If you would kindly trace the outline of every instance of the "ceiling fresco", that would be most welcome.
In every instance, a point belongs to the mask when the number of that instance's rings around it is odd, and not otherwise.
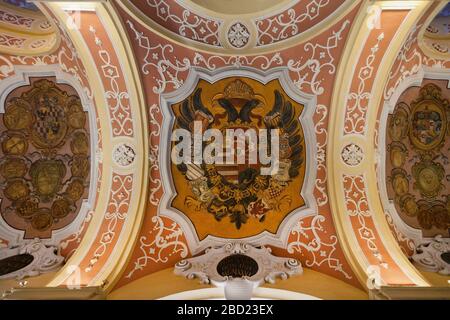
[[[405,222],[412,227],[422,230],[424,237],[433,237],[439,234],[448,237],[448,230],[450,226],[450,196],[447,192],[450,188],[448,152],[450,148],[449,140],[448,121],[450,113],[449,92],[446,81],[434,81],[419,88],[415,87],[406,90],[401,96],[392,115],[388,119],[387,149],[388,155],[386,161],[387,178],[386,182],[389,198],[394,201],[397,211]]]
[[[34,78],[29,86],[20,87],[12,91],[6,100],[5,112],[1,117],[1,151],[0,155],[1,193],[2,198],[1,211],[3,218],[13,228],[25,231],[25,238],[50,238],[53,230],[61,229],[69,224],[76,218],[82,202],[87,196],[89,187],[90,157],[89,127],[86,114],[74,89],[66,85],[56,84],[54,80]]]
[[[56,51],[47,54],[32,56],[26,56],[5,54],[0,54],[0,84],[3,84],[5,79],[12,79],[16,77],[40,79],[44,80],[41,75],[43,71],[51,76],[44,78],[55,84],[55,78],[50,75],[65,76],[65,82],[71,83],[71,85],[57,83],[54,87],[60,89],[64,97],[64,91],[70,96],[82,98],[83,111],[88,106],[91,90],[86,75],[85,68],[78,55],[75,47],[64,29],[54,20],[55,27],[61,35],[61,40]],[[43,232],[32,229],[30,218],[24,219],[16,215],[10,209],[9,217],[13,220],[12,224],[18,224],[22,230],[16,230],[3,220],[0,226],[6,225],[8,230],[15,230],[13,234],[2,229],[0,237],[0,245],[17,245],[23,241],[25,229],[51,243],[59,243],[59,252],[64,258],[72,255],[78,247],[91,221],[92,215],[87,209],[86,202],[86,190],[88,186],[101,186],[95,177],[102,178],[102,165],[93,165],[95,157],[90,156],[90,146],[88,155],[90,162],[88,167],[97,169],[89,172],[89,176],[77,180],[83,182],[83,195],[76,201],[71,201],[71,207],[68,215],[57,223],[52,222],[52,226]],[[74,176],[84,176],[78,169],[85,172],[87,167],[77,168],[72,160],[70,141],[67,136],[65,146],[53,150],[54,156],[62,152],[58,157],[62,157],[63,165],[55,165],[62,171],[49,169],[54,179],[60,173],[66,172],[61,182],[67,187],[71,183],[65,179],[72,177],[71,166],[75,171]],[[93,118],[94,120],[86,119],[86,128],[89,139],[89,144],[97,142],[97,149],[101,149],[101,141],[96,138],[100,132],[100,124],[97,120],[96,108],[91,109],[88,117],[86,111],[82,117]],[[24,158],[33,151],[36,156],[44,150],[38,150],[30,141],[26,154],[19,156]],[[16,99],[28,89],[23,83],[17,86]],[[29,192],[34,188],[29,173],[27,172],[24,178],[29,186]],[[52,202],[40,204],[46,213],[50,213]],[[56,211],[58,204],[63,204],[61,213],[67,211],[66,202],[56,202],[55,209]],[[86,164],[81,154],[74,157],[74,161],[81,161],[81,165]],[[89,198],[95,199],[99,191],[94,188],[94,192],[90,194]],[[1,124],[5,134],[8,129],[2,119]],[[26,162],[28,172],[32,162]],[[69,129],[68,120],[65,120],[66,128]],[[25,103],[28,109],[32,109],[29,103]],[[80,205],[85,208],[80,213]],[[49,214],[44,214],[43,217],[49,218]],[[37,204],[29,203],[38,208]],[[6,114],[1,114],[3,120]],[[32,161],[39,160],[32,157]],[[54,237],[56,231],[59,236]],[[1,179],[5,182],[3,175]],[[70,154],[65,155],[66,151]]]
[[[71,259],[52,279],[48,287],[71,286],[74,282],[106,292],[117,290],[204,253],[210,247],[236,243],[265,246],[274,255],[297,261],[305,269],[326,275],[353,288],[377,290],[377,286],[403,287],[428,286],[427,280],[411,261],[421,245],[435,237],[448,244],[450,208],[449,125],[448,50],[423,45],[423,38],[438,39],[447,25],[431,18],[447,19],[445,2],[418,1],[405,6],[393,1],[264,1],[267,7],[238,17],[231,9],[204,10],[207,1],[134,0],[84,3],[79,13],[68,9],[58,2],[45,2],[24,8],[21,0],[0,3],[0,89],[9,90],[0,109],[0,253],[23,244],[44,240],[43,249],[58,250],[58,265],[51,270],[60,269],[64,259]],[[248,160],[263,138],[257,135],[253,145],[236,145],[232,163],[208,163],[204,160],[173,163],[170,152],[179,144],[172,138],[180,129],[191,134],[198,128],[225,134],[230,130],[279,130],[280,168],[269,176],[261,173],[269,165]],[[29,55],[22,51],[25,42],[3,37],[7,50],[2,50],[2,27],[41,35],[51,29],[52,46]],[[1,275],[38,262],[16,253],[0,256],[12,268],[2,266]],[[223,144],[213,149],[210,139],[199,148],[221,156],[230,151]],[[234,162],[241,155],[245,163]]]
[[[437,70],[441,69],[445,70],[450,67],[450,61],[446,56],[438,57],[434,55],[430,56],[431,52],[421,45],[421,31],[426,24],[426,21],[434,18],[439,11],[436,11],[436,3],[417,21],[409,32],[406,40],[396,58],[396,63],[391,68],[388,81],[384,89],[384,98],[377,117],[377,134],[375,138],[375,146],[383,156],[381,162],[385,162],[384,159],[388,159],[388,153],[384,150],[386,146],[386,138],[381,131],[387,131],[383,124],[387,124],[387,117],[391,106],[396,106],[400,96],[409,86],[418,88],[423,84],[416,84],[418,78],[420,83],[427,78],[425,74],[430,77],[440,79],[439,73],[435,74],[430,73],[426,74],[424,70]],[[391,211],[387,192],[382,186],[387,186],[386,179],[386,170],[383,164],[377,165],[380,190],[380,194],[385,212],[386,219],[395,238],[399,244],[403,252],[409,257],[413,255],[417,244],[422,241],[423,234],[420,228],[418,233],[412,232],[410,227],[399,216],[395,207]]]
[[[217,10],[204,10],[204,1],[182,1],[150,0],[146,1],[134,0],[126,0],[121,5],[138,20],[142,21],[162,34],[178,42],[185,43],[187,39],[192,46],[200,45],[206,50],[212,50],[223,53],[230,53],[230,49],[255,49],[260,51],[268,49],[270,45],[278,44],[303,35],[313,30],[320,33],[320,28],[325,21],[333,22],[338,18],[346,14],[356,3],[340,1],[314,1],[310,2],[298,1],[271,2],[264,7],[264,3],[250,3],[238,8],[240,14],[238,20],[231,6],[237,2],[224,5],[224,2],[208,4],[211,8],[218,7]]]
[[[188,87],[183,84],[190,83],[189,72],[192,68],[204,70],[207,74],[220,74],[220,69],[251,70],[260,74],[282,67],[295,92],[318,97],[315,104],[311,105],[312,119],[308,123],[312,128],[312,137],[318,142],[312,145],[315,169],[311,169],[318,178],[312,181],[314,204],[319,208],[306,216],[297,218],[286,226],[286,232],[278,240],[279,248],[272,248],[276,254],[293,256],[300,259],[309,268],[317,269],[353,284],[358,283],[346,261],[335,235],[327,194],[327,176],[325,151],[328,137],[327,125],[333,81],[323,81],[334,76],[351,23],[359,8],[355,8],[329,28],[308,41],[283,51],[262,55],[241,56],[237,55],[228,56],[204,53],[192,50],[160,36],[138,21],[121,6],[121,16],[127,27],[140,68],[149,113],[150,133],[150,167],[150,188],[147,212],[133,255],[118,286],[122,285],[171,265],[191,254],[190,246],[196,247],[189,226],[174,222],[174,215],[166,216],[169,209],[162,201],[172,194],[171,186],[174,182],[182,195],[174,203],[184,212],[198,221],[212,221],[213,230],[219,230],[221,236],[239,237],[242,232],[255,234],[271,223],[274,231],[281,221],[281,217],[303,204],[299,195],[304,167],[299,167],[299,173],[282,193],[280,199],[287,194],[293,198],[290,207],[282,207],[280,215],[266,212],[266,221],[261,222],[256,218],[250,218],[238,228],[228,215],[218,222],[211,213],[200,207],[200,212],[195,212],[195,206],[188,208],[184,202],[186,196],[196,197],[179,168],[172,168],[172,172],[180,177],[175,180],[164,174],[164,166],[169,160],[161,160],[163,143],[171,138],[164,133],[165,127],[160,124],[170,115],[163,110],[161,98]],[[270,91],[264,90],[258,82],[241,79],[248,82],[255,94],[263,96],[268,102],[260,112],[265,116],[274,106],[276,82],[272,82]],[[214,95],[222,94],[229,81],[223,81],[217,84],[213,81],[202,92],[202,103],[209,108]],[[290,100],[283,92],[279,90],[285,102],[290,101],[296,108],[296,112],[300,112],[302,106]],[[208,224],[201,224],[204,236],[208,230]],[[215,107],[212,114],[225,110]],[[304,52],[306,56],[299,56],[298,52]],[[248,208],[238,205],[243,211]]]
[[[190,97],[177,105],[172,106],[176,119],[175,130],[181,128],[193,133],[195,121],[200,121],[203,125],[202,131],[217,129],[223,133],[224,139],[221,150],[214,150],[216,156],[223,152],[223,157],[214,164],[206,164],[204,158],[202,164],[172,164],[172,177],[177,193],[172,206],[187,215],[194,225],[198,238],[202,240],[209,235],[224,238],[246,238],[257,235],[264,231],[276,234],[281,223],[294,209],[302,207],[305,203],[300,193],[305,175],[306,152],[304,133],[299,119],[304,107],[288,97],[277,79],[265,84],[249,78],[236,77],[221,80],[213,84],[201,80]],[[261,157],[251,152],[258,152],[261,145],[260,129],[271,130],[279,130],[279,167],[277,175],[261,175],[261,169],[264,165],[270,171],[270,164],[261,164]],[[237,143],[232,147],[234,158],[230,163],[225,161],[231,147],[225,144],[228,130],[241,130],[255,133],[255,139],[248,141],[242,146]],[[245,148],[245,161],[237,162],[239,148]],[[204,143],[202,153],[209,146]],[[250,161],[253,155],[256,161]],[[270,141],[270,137],[265,138]]]

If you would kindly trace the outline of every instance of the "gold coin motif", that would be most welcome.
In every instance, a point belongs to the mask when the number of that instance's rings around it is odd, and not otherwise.
[[[412,217],[416,216],[419,208],[418,207],[417,203],[415,202],[415,198],[410,194],[406,194],[401,198],[400,202],[404,212],[409,216]]]
[[[44,231],[50,228],[53,223],[53,219],[51,214],[50,214],[48,209],[40,209],[38,213],[32,218],[32,222],[31,223],[33,228],[39,231]]]
[[[71,143],[71,148],[72,152],[76,155],[83,155],[88,154],[89,150],[89,142],[87,136],[82,132],[79,132],[75,133]]]
[[[6,112],[4,116],[4,123],[6,127],[10,130],[20,130],[27,129],[31,124],[33,120],[33,116],[29,109],[24,106],[22,106],[15,104],[7,108]]]
[[[405,194],[409,191],[409,183],[405,176],[401,174],[396,174],[398,175],[395,175],[392,181],[392,185],[395,192],[398,196],[401,196]]]
[[[24,155],[28,148],[28,144],[26,140],[20,136],[14,135],[4,140],[2,144],[2,149],[5,154],[14,155]]]
[[[18,159],[7,159],[0,167],[0,172],[2,176],[6,179],[23,178],[26,174],[28,169],[26,164],[24,160]]]
[[[404,151],[399,147],[396,146],[391,148],[390,156],[391,162],[394,167],[398,168],[403,166],[406,160],[406,155]]]
[[[9,182],[6,187],[4,191],[6,197],[12,201],[16,201],[24,198],[28,196],[29,194],[29,189],[26,183],[22,180],[14,180],[16,181]]]
[[[32,164],[30,172],[32,178],[32,182],[34,187],[37,194],[44,197],[51,197],[60,190],[61,186],[62,180],[66,173],[66,169],[63,162],[58,160],[41,160]]]
[[[86,121],[86,115],[82,108],[80,104],[74,104],[70,109],[70,111],[68,117],[68,121],[70,126],[75,129],[81,129],[85,127]]]
[[[408,216],[412,216],[412,217],[416,216],[418,210],[418,206],[417,205],[414,201],[410,199],[405,204],[405,209]]]
[[[33,199],[27,199],[25,200],[20,202],[18,206],[16,208],[16,212],[18,216],[26,219],[30,218],[35,214],[38,209],[38,204],[37,202],[32,200]]]
[[[89,175],[90,165],[88,158],[84,156],[75,156],[72,163],[71,168],[72,175],[75,177],[85,178]]]
[[[399,107],[400,106],[398,110],[393,116],[390,121],[389,126],[389,134],[392,140],[395,141],[401,141],[405,136],[406,138],[408,127],[408,114],[403,105],[404,104],[399,104]]]
[[[80,180],[76,179],[70,183],[66,191],[67,196],[70,200],[75,202],[81,198],[83,196],[85,187],[84,186],[83,182]]]
[[[63,199],[61,199],[55,201],[52,206],[52,216],[55,218],[60,219],[66,217],[71,211],[70,205],[67,200]]]
[[[440,178],[432,168],[425,168],[420,171],[418,178],[418,181],[421,188],[422,189],[427,192],[433,192],[439,190],[441,186]]]
[[[428,230],[432,228],[433,224],[433,220],[432,213],[428,211],[430,210],[428,208],[424,210],[422,207],[421,209],[418,213],[417,217],[420,225],[423,229]]]

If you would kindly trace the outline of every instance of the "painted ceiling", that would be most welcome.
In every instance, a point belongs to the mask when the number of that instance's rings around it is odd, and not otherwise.
[[[398,213],[405,222],[413,228],[422,230],[425,237],[433,237],[440,234],[448,237],[448,230],[450,226],[449,197],[449,171],[447,157],[449,147],[447,138],[448,134],[447,128],[449,111],[448,88],[448,81],[427,81],[423,87],[413,87],[405,91],[401,96],[393,114],[388,117],[387,150],[388,154],[386,167],[387,187],[389,198],[394,201]]]
[[[425,42],[446,3],[437,1],[397,7],[388,0],[373,4],[368,1],[264,1],[264,5],[251,7],[239,20],[231,9],[216,1],[205,10],[206,1],[130,0],[85,5],[78,14],[55,3],[37,4],[42,13],[8,4],[0,4],[0,26],[15,23],[20,30],[31,23],[24,12],[42,15],[53,27],[57,45],[39,54],[27,56],[12,44],[5,45],[12,51],[0,51],[0,86],[9,89],[10,95],[0,98],[3,109],[1,127],[2,148],[0,168],[2,201],[1,206],[0,245],[7,246],[21,240],[37,236],[58,247],[67,262],[48,286],[70,285],[75,279],[85,286],[99,286],[110,291],[169,267],[214,245],[237,239],[269,246],[275,255],[297,258],[303,266],[328,275],[359,288],[369,288],[374,270],[383,286],[429,286],[411,260],[420,244],[437,235],[448,238],[448,129],[448,52],[432,49]],[[194,119],[200,121],[204,129],[249,128],[264,129],[281,128],[281,151],[284,174],[265,177],[257,173],[261,164],[229,167],[199,165],[179,166],[170,163],[171,135],[175,129],[191,130]],[[50,93],[33,94],[45,86]],[[50,131],[44,123],[55,125]],[[52,105],[49,96],[59,103]],[[16,117],[23,112],[29,117]]]
[[[74,89],[68,86],[59,85],[53,80],[33,78],[29,86],[16,88],[7,96],[5,103],[5,112],[2,117],[3,122],[0,127],[2,139],[1,165],[2,183],[3,187],[1,193],[3,200],[1,210],[5,222],[14,229],[24,230],[24,239],[50,238],[53,230],[61,229],[70,224],[76,217],[80,209],[83,198],[87,198],[87,191],[89,187],[90,155],[89,129],[86,114]]]

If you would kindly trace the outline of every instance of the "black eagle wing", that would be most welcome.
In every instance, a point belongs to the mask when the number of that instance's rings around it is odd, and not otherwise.
[[[304,162],[303,156],[304,146],[304,138],[299,119],[296,116],[294,107],[290,101],[288,101],[283,104],[281,118],[281,128],[283,128],[284,132],[288,134],[289,145],[291,149],[291,154],[289,158],[291,161],[291,167],[289,171],[290,178],[293,178],[299,175],[299,171],[301,167]]]
[[[304,149],[304,137],[299,119],[296,116],[295,108],[290,101],[287,101],[279,91],[275,89],[275,101],[272,110],[266,115],[265,120],[266,124],[269,129],[280,129],[280,134],[286,135],[290,149],[290,154],[289,159],[291,162],[291,166],[289,172],[290,177],[293,178],[299,175],[299,171],[304,161],[303,155]]]
[[[209,110],[204,106],[201,100],[202,89],[200,88],[195,91],[193,96],[184,100],[181,105],[180,110],[180,116],[176,120],[177,127],[190,131],[191,131],[192,124],[195,120],[196,113],[200,112],[207,116],[212,118],[213,116]]]

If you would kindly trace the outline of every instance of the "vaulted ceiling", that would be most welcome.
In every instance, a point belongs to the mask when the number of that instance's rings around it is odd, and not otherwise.
[[[9,250],[37,237],[48,248],[56,248],[65,261],[55,260],[56,273],[46,285],[54,287],[77,283],[115,293],[158,273],[189,257],[200,255],[209,247],[225,245],[233,240],[270,247],[275,256],[297,259],[303,267],[359,291],[388,286],[428,287],[434,285],[422,270],[449,273],[449,266],[442,256],[448,249],[450,207],[448,159],[450,120],[449,97],[448,6],[446,1],[279,1],[129,0],[102,2],[26,4],[22,1],[0,1],[0,140],[1,208],[0,245]],[[253,167],[208,166],[204,163],[184,166],[171,163],[172,133],[177,129],[192,130],[193,120],[200,120],[205,129],[280,129],[281,172],[270,176],[259,175],[260,163]]]

